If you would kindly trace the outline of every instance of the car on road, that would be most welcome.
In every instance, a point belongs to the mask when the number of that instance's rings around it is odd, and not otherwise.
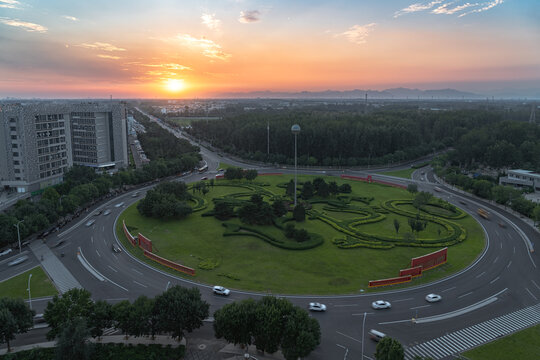
[[[218,170],[217,168],[217,172],[222,172],[225,170],[223,168],[219,168]]]
[[[26,255],[19,257],[12,261],[8,263],[8,266],[14,266],[19,264],[27,260],[28,258],[28,256]]]
[[[373,302],[372,303],[372,308],[375,309],[390,309],[391,307],[391,306],[390,302],[382,300],[378,300]]]
[[[139,192],[136,192],[132,194],[133,199],[134,198],[139,196]]]
[[[58,247],[62,245],[65,241],[64,239],[60,239],[52,246],[54,247]]]
[[[112,251],[116,253],[120,253],[122,251],[120,247],[118,245],[114,244],[112,244]]]
[[[114,206],[118,208],[124,206],[124,202],[121,202],[117,204]]]
[[[10,248],[9,248],[5,250],[1,252],[0,251],[0,256],[4,256],[12,252],[14,250]]]
[[[95,221],[96,220],[92,219],[90,220],[87,222],[86,222],[85,226],[89,227],[93,225],[95,222]]]
[[[105,210],[103,213],[103,215],[106,216],[110,214],[111,214],[111,210],[109,209]]]
[[[322,312],[326,311],[326,305],[316,302],[310,302],[308,308],[311,311],[317,311]]]
[[[431,302],[429,303],[438,302],[442,300],[442,296],[435,294],[431,293],[433,294],[429,294],[425,296],[426,301]]]
[[[201,180],[208,180],[208,177],[204,176],[206,177],[202,177]]]
[[[230,290],[222,286],[214,286],[213,289],[214,294],[219,295],[227,296],[230,294]]]
[[[101,215],[101,214],[103,210],[99,210],[95,212],[94,215],[94,216],[98,216]]]
[[[39,313],[35,315],[34,314],[33,320],[34,324],[43,323],[45,323],[46,322],[43,313]]]

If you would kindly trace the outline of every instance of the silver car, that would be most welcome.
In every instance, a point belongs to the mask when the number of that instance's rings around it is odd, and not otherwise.
[[[214,286],[213,289],[214,294],[220,295],[227,296],[230,294],[230,290],[222,286]]]
[[[431,302],[429,303],[438,302],[442,300],[442,296],[435,294],[431,293],[433,294],[429,294],[425,297],[426,301]]]
[[[391,307],[391,306],[390,302],[381,300],[377,300],[377,301],[372,302],[372,308],[375,309],[390,309]]]
[[[322,312],[326,311],[326,306],[327,305],[316,302],[311,302],[313,303],[309,303],[308,309],[311,311],[317,311]]]
[[[27,260],[28,258],[28,256],[26,255],[19,257],[12,261],[8,263],[8,266],[14,266],[19,264]]]
[[[85,225],[85,226],[89,227],[93,225],[95,222],[95,220],[93,219],[89,220]]]

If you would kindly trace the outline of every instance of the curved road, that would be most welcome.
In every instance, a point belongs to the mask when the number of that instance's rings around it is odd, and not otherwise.
[[[321,323],[322,343],[308,358],[313,359],[350,359],[373,358],[376,344],[368,339],[367,330],[374,328],[399,340],[407,349],[407,359],[416,354],[444,358],[462,350],[458,345],[469,348],[490,340],[487,333],[502,334],[514,323],[516,329],[525,326],[522,321],[536,317],[519,314],[494,324],[476,325],[503,315],[539,304],[540,294],[540,261],[535,253],[530,253],[529,242],[538,243],[538,233],[520,219],[489,204],[458,193],[437,184],[432,173],[416,170],[412,181],[373,174],[374,178],[389,179],[397,183],[417,183],[420,190],[429,191],[463,209],[480,222],[486,235],[486,246],[484,252],[470,267],[458,274],[431,284],[400,290],[390,290],[377,293],[342,296],[286,296],[295,304],[305,307],[309,301],[322,301],[328,306],[327,312],[311,314]],[[234,290],[228,298],[213,296],[209,285],[192,283],[188,280],[159,271],[134,259],[125,250],[118,254],[112,251],[113,244],[119,244],[115,236],[114,227],[117,217],[123,209],[143,196],[145,189],[122,195],[98,207],[70,228],[47,239],[49,247],[61,238],[65,243],[51,249],[82,286],[92,292],[94,298],[114,302],[126,299],[133,300],[140,295],[155,296],[170,286],[178,284],[185,286],[195,285],[200,288],[204,299],[211,304],[211,314],[226,303],[250,297],[258,297],[264,295]],[[180,179],[187,182],[196,181],[205,175],[215,174],[220,161],[245,166],[201,147],[201,152],[209,167],[209,173],[189,175]],[[38,264],[38,260],[28,251],[29,261],[14,267],[8,267],[6,262],[0,258],[0,272],[2,278],[6,278]],[[378,298],[392,302],[392,309],[373,311],[370,303]],[[442,294],[442,302],[431,304],[426,302],[424,298],[427,293]],[[475,210],[481,206],[491,211],[490,220],[479,218]],[[111,209],[110,215],[94,215],[96,210]],[[292,170],[264,168],[268,172],[292,172]],[[40,311],[47,302],[34,302],[34,307]],[[346,170],[347,175],[364,175],[368,173]],[[327,172],[298,170],[299,173],[319,174]],[[85,226],[88,219],[96,219],[92,226]],[[204,332],[208,337],[212,336],[211,326]],[[343,172],[333,171],[327,175],[339,175]],[[540,323],[540,308],[535,313]]]

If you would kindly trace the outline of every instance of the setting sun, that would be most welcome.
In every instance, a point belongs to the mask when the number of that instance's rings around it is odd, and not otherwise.
[[[183,80],[175,79],[168,79],[166,82],[166,87],[169,91],[173,92],[177,92],[181,91],[185,89],[185,84]]]

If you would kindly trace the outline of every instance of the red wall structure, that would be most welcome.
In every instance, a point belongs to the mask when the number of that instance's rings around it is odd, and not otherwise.
[[[150,252],[152,252],[152,241],[140,233],[138,235],[138,243],[139,247]]]
[[[123,229],[126,237],[130,242],[133,246],[137,246],[137,243],[133,236],[130,233],[127,228],[126,223],[125,225],[125,220],[123,220]]]
[[[347,179],[351,180],[364,181],[370,183],[377,183],[387,185],[393,187],[404,189],[408,188],[404,185],[396,184],[380,180],[373,179],[370,174],[367,178],[345,175],[341,175],[342,180],[343,179]]]
[[[412,277],[411,275],[405,275],[407,276],[402,276],[393,278],[369,281],[369,287],[375,287],[391,285],[399,284],[411,281]]]
[[[157,262],[163,265],[171,268],[178,271],[194,276],[196,275],[196,273],[194,269],[178,264],[167,259],[161,257],[146,250],[144,250],[144,256],[148,257],[148,258]]]
[[[402,276],[411,275],[412,277],[421,276],[422,274],[422,266],[417,266],[412,268],[404,269],[400,270],[400,271],[399,275]]]
[[[425,271],[445,263],[447,262],[447,253],[448,247],[440,250],[420,257],[414,258],[411,261],[411,268],[414,267],[421,266],[424,272]]]

